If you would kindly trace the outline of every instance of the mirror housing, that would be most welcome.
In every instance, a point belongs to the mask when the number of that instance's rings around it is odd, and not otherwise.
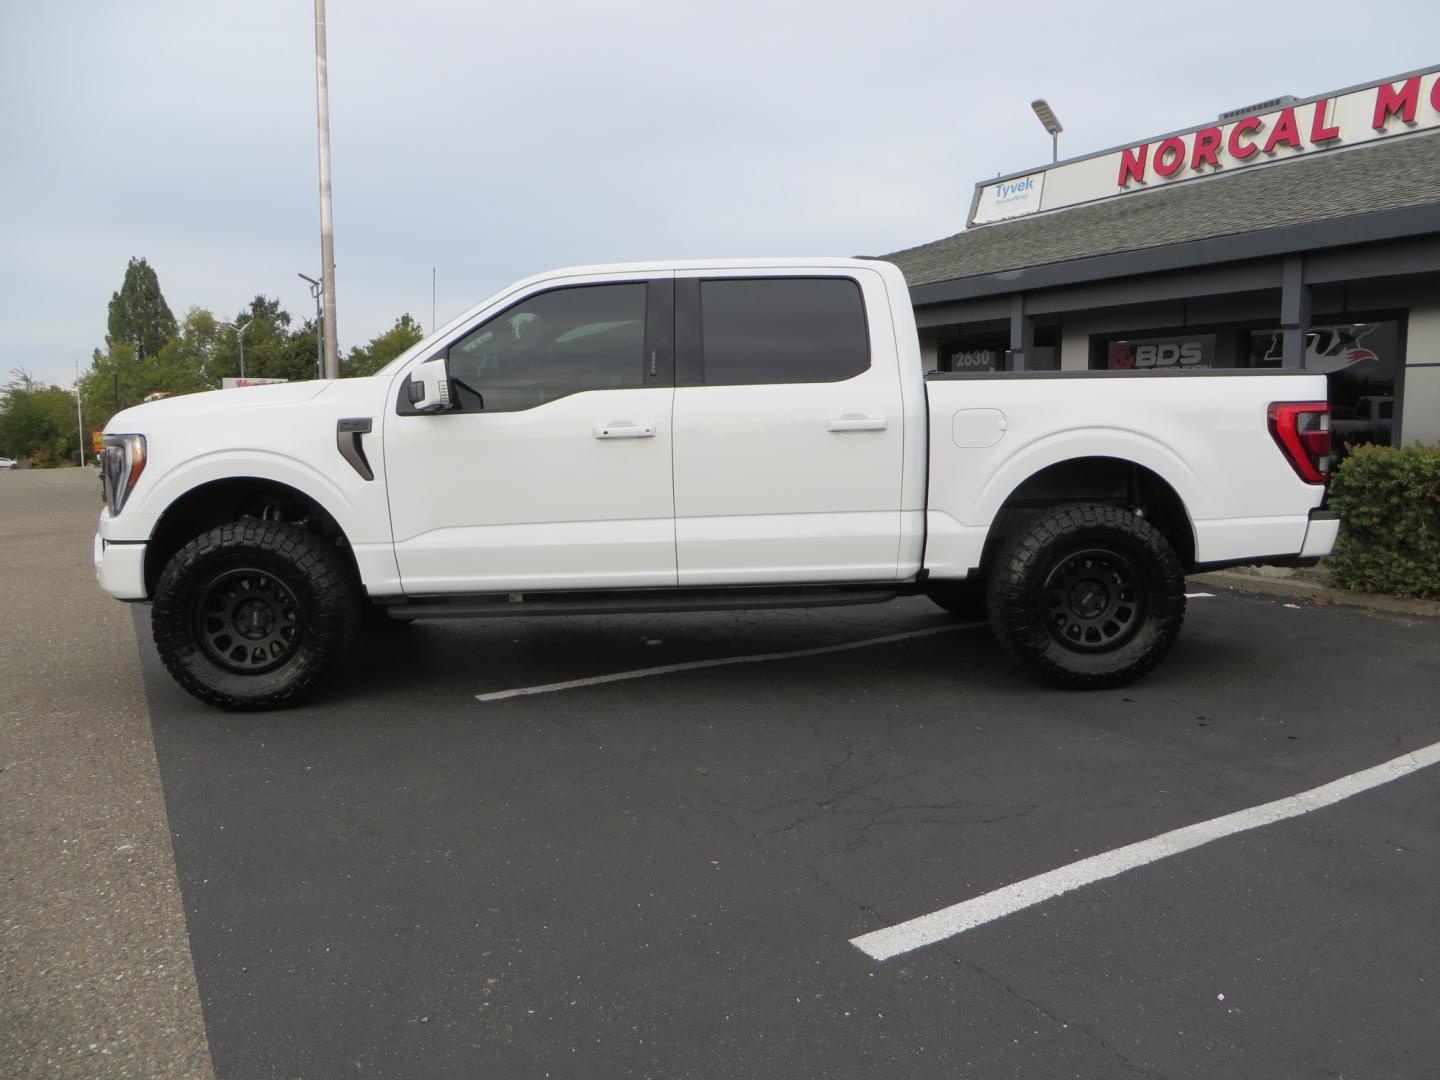
[[[417,412],[437,412],[450,409],[451,402],[446,355],[442,353],[418,364],[410,373],[408,391],[411,404]]]

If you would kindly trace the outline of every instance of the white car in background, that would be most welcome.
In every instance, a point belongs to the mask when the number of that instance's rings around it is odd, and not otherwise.
[[[18,462],[14,459],[8,457],[0,456],[0,469],[14,469],[18,468]]]

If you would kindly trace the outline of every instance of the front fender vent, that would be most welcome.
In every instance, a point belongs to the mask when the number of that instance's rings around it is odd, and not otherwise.
[[[362,436],[371,432],[373,424],[372,417],[344,418],[337,421],[337,448],[340,454],[365,481],[373,481],[374,475],[365,453],[362,440]]]

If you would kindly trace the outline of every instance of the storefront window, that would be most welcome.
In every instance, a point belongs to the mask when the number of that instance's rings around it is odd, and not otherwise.
[[[941,338],[937,343],[937,370],[949,372],[991,372],[1016,370],[1015,356],[1004,336],[989,335],[984,337],[963,337]],[[1033,371],[1056,370],[1059,365],[1053,330],[1036,334],[1037,340],[1024,369]]]
[[[1399,349],[1399,325],[1393,319],[1372,322],[1326,323],[1314,327],[1306,333],[1304,367],[1327,375],[1336,465],[1343,459],[1348,447],[1367,443],[1394,444],[1403,364]],[[1165,371],[1238,368],[1280,368],[1283,363],[1283,331],[1220,326],[1201,332],[1159,329],[1092,338],[1091,368],[1121,371]]]
[[[1234,366],[1233,362],[1226,364],[1217,347],[1218,333],[1205,333],[1157,337],[1116,338],[1108,341],[1106,357],[1108,370],[1164,371],[1169,370],[1207,369],[1219,366]]]
[[[1307,333],[1304,367],[1327,375],[1336,466],[1343,459],[1348,447],[1366,444],[1394,445],[1395,415],[1403,366],[1399,351],[1398,325],[1394,320],[1315,326]],[[1283,334],[1278,329],[1252,332],[1250,347],[1253,366],[1278,366],[1283,352]]]
[[[1006,354],[1006,344],[1004,338],[993,337],[984,339],[970,338],[941,338],[937,345],[937,370],[945,372],[992,372],[1004,369],[1003,361]]]

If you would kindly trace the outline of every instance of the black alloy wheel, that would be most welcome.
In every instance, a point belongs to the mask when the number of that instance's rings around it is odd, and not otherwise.
[[[1130,558],[1119,552],[1102,548],[1090,548],[1058,559],[1043,584],[1050,633],[1062,644],[1078,651],[1102,652],[1116,648],[1132,637],[1142,624],[1148,601],[1148,589],[1143,576]]]
[[[992,628],[1002,646],[1020,665],[1047,682],[1073,688],[1092,689],[1122,686],[1151,670],[1173,646],[1185,615],[1184,571],[1173,548],[1164,535],[1137,514],[1108,504],[1075,504],[1046,509],[1007,535],[988,574],[988,607]]]
[[[303,629],[299,603],[289,588],[276,576],[254,568],[243,568],[220,572],[200,589],[194,614],[196,638],[211,658],[222,668],[240,674],[257,674],[276,668],[293,653],[302,639]]]

